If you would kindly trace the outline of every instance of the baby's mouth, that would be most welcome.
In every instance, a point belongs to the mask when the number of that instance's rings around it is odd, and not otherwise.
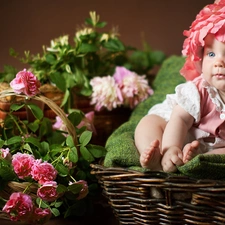
[[[221,78],[224,79],[225,78],[225,74],[221,74],[220,73],[213,75],[217,77],[217,78]]]

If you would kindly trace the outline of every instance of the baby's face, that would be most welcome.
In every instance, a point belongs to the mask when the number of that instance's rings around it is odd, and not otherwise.
[[[218,41],[212,34],[208,34],[205,39],[205,45],[203,53],[202,68],[203,76],[206,81],[212,86],[216,88],[220,91],[225,93],[225,43],[223,42]]]

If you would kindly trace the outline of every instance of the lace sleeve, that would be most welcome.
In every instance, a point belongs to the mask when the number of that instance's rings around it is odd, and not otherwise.
[[[167,95],[167,99],[169,104],[173,106],[176,104],[180,105],[181,107],[191,115],[194,117],[196,123],[199,122],[200,118],[200,96],[197,87],[191,82],[187,82],[177,86],[175,90],[175,94],[169,95]]]

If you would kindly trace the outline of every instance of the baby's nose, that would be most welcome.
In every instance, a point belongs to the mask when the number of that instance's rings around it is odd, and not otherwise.
[[[218,59],[218,61],[217,59],[214,65],[216,67],[225,67],[225,64],[224,60],[222,60]]]

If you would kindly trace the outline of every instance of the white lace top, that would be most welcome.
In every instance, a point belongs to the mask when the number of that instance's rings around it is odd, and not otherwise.
[[[149,110],[148,114],[155,114],[163,118],[167,121],[169,121],[173,108],[176,104],[180,105],[183,109],[193,116],[194,120],[194,124],[201,123],[202,114],[204,110],[204,102],[201,102],[201,96],[198,88],[196,85],[195,80],[199,83],[201,82],[201,87],[207,90],[207,100],[214,105],[215,110],[219,112],[220,116],[220,120],[225,120],[225,105],[222,100],[216,88],[210,86],[201,76],[197,78],[193,81],[194,82],[190,81],[186,82],[179,85],[175,88],[175,94],[168,94],[163,102],[155,105]],[[196,127],[193,127],[189,133],[192,137],[191,139],[196,139],[201,140],[207,137],[211,136],[211,134]],[[214,143],[209,143],[210,148],[225,146],[225,140],[216,137]],[[225,131],[225,125],[224,128]],[[190,142],[190,137],[189,140]]]

